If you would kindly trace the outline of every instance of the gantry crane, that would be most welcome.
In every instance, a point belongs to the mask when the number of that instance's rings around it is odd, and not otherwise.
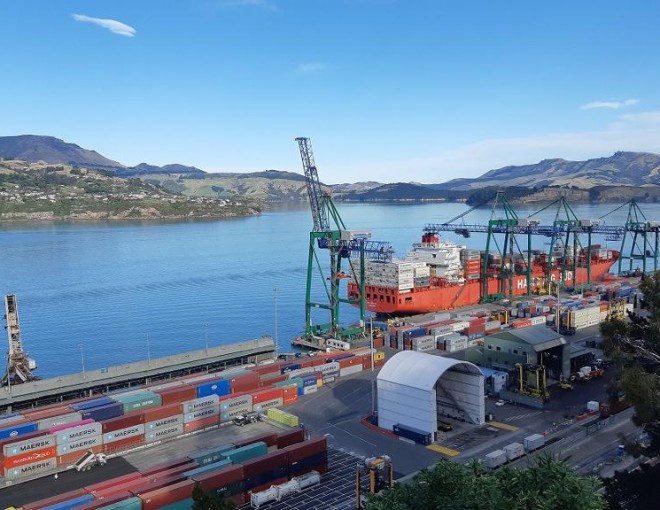
[[[313,228],[310,232],[308,259],[305,309],[305,336],[328,336],[350,338],[353,334],[363,333],[366,316],[365,285],[365,258],[387,261],[392,257],[393,249],[389,243],[370,240],[370,232],[365,230],[348,230],[335,206],[329,193],[323,191],[319,179],[309,138],[297,138],[306,180],[306,184],[313,220]],[[360,296],[358,300],[339,297],[340,281],[347,275],[342,269],[342,260],[348,261],[348,269],[360,286]],[[361,328],[340,329],[340,303],[359,306],[360,314]],[[313,300],[312,292],[315,268],[326,294],[327,302],[318,302]],[[312,311],[315,307],[330,311],[330,323],[312,325]],[[330,259],[329,277],[325,277],[316,248],[328,251]],[[359,260],[358,269],[353,266],[351,258]]]
[[[13,294],[5,295],[5,319],[9,345],[7,367],[7,372],[2,381],[2,386],[9,386],[13,384],[32,381],[38,378],[31,373],[36,369],[36,362],[28,356],[22,347],[21,333],[16,298]]]

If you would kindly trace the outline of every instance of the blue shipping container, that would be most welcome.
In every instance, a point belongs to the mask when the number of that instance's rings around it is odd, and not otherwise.
[[[102,397],[96,399],[80,402],[69,405],[70,408],[75,411],[81,411],[103,406],[116,402],[112,399],[107,397]]]
[[[326,358],[326,362],[333,362],[354,357],[354,354],[350,353],[343,353],[345,354],[341,354]]]
[[[37,430],[37,423],[29,422],[30,423],[25,423],[15,426],[14,427],[10,426],[0,429],[0,439],[3,439],[16,437],[33,432]]]
[[[297,396],[301,396],[304,395],[304,386],[301,386],[297,387]]]
[[[42,510],[68,510],[92,501],[96,498],[91,494],[80,496],[72,499],[42,508]]]
[[[205,382],[197,386],[197,398],[207,397],[211,395],[215,395],[222,396],[230,394],[230,381],[223,379],[218,379],[209,382]]]
[[[189,510],[193,507],[193,502],[192,498],[187,498],[187,499],[161,507],[161,510]]]
[[[398,435],[405,438],[409,439],[419,444],[428,445],[432,443],[432,434],[412,427],[406,426],[399,424],[393,425],[393,432]]]
[[[123,415],[123,409],[124,405],[119,402],[114,403],[90,409],[91,410],[83,411],[81,414],[83,420],[88,419],[92,419],[96,421],[102,421],[121,416]]]
[[[140,498],[136,497],[132,497],[127,499],[126,499],[119,502],[101,507],[98,508],[98,510],[141,510],[142,506],[142,502]]]
[[[290,363],[292,364],[288,364],[281,367],[281,374],[284,374],[290,372],[294,370],[297,370],[301,368],[300,364],[296,363]]]

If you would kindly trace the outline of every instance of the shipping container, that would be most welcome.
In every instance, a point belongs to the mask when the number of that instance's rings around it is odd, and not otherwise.
[[[541,434],[534,434],[524,438],[523,443],[525,450],[529,452],[533,451],[545,445],[545,436]]]
[[[0,429],[0,439],[19,437],[26,434],[37,431],[37,424],[33,422],[25,422],[17,425],[13,425],[9,424],[5,427]]]
[[[196,452],[189,455],[189,458],[194,461],[200,466],[204,466],[215,463],[221,460],[225,459],[223,453],[236,448],[232,443],[222,445],[200,452]]]
[[[97,492],[105,489],[114,485],[122,484],[126,482],[142,478],[142,476],[139,472],[135,471],[135,472],[130,473],[109,479],[93,484],[86,486],[85,490],[90,493]]]
[[[276,445],[277,449],[282,449],[286,447],[291,445],[300,443],[304,441],[305,437],[304,430],[301,428],[296,428],[277,434]]]
[[[151,477],[160,473],[165,472],[177,467],[188,464],[192,461],[189,458],[184,457],[171,461],[166,462],[152,466],[139,472],[142,477],[147,478]]]
[[[54,406],[42,407],[22,411],[22,415],[17,413],[11,413],[18,416],[24,416],[27,420],[37,422],[44,419],[68,414],[72,412],[69,406],[70,405],[58,404]],[[3,421],[0,426],[4,423]]]
[[[44,507],[42,507],[42,510],[70,510],[94,500],[94,496],[90,494],[84,494],[74,498],[58,503]]]
[[[57,457],[53,457],[41,460],[37,462],[12,468],[4,468],[4,476],[6,480],[19,480],[33,477],[51,472],[57,468]]]
[[[102,433],[102,424],[95,422],[89,422],[59,431],[57,431],[56,438],[57,444],[65,444],[77,440],[92,436],[99,435]]]
[[[101,433],[85,436],[78,439],[74,439],[65,443],[58,443],[57,448],[57,455],[60,456],[94,447],[100,447],[103,443]]]
[[[192,492],[195,482],[192,480],[186,480],[176,484],[149,492],[140,494],[139,498],[142,503],[142,510],[157,510],[166,508],[169,505],[183,501],[192,497]],[[188,508],[192,508],[189,504]]]
[[[282,388],[274,387],[259,390],[252,392],[253,402],[253,406],[276,399],[282,399],[283,397]]]
[[[96,407],[86,410],[81,411],[81,416],[83,420],[103,421],[122,416],[126,410],[122,403],[114,402],[107,405]]]
[[[133,497],[114,503],[105,506],[99,507],[99,510],[142,510],[142,503],[140,499],[135,497]]]
[[[312,471],[316,471],[320,473],[324,473],[327,472],[327,465],[328,463],[327,452],[324,451],[313,455],[289,462],[289,476],[293,477],[303,475]]]
[[[74,510],[96,510],[106,508],[112,508],[112,505],[116,503],[124,503],[128,499],[132,497],[132,494],[129,492],[125,492],[100,500],[96,499],[85,504],[80,506],[76,506]]]
[[[181,420],[177,424],[166,426],[151,430],[147,430],[145,433],[145,442],[150,443],[158,441],[168,440],[179,436],[184,433],[184,425],[181,416]]]
[[[495,468],[507,462],[507,458],[506,453],[504,450],[499,449],[489,453],[485,457],[485,465],[490,468]]]
[[[161,396],[161,401],[163,406],[192,400],[197,398],[197,391],[194,386],[182,385],[177,386],[164,389],[152,390]]]
[[[114,403],[114,399],[107,397],[102,397],[94,399],[81,401],[81,402],[70,404],[69,407],[74,411],[83,411],[91,409],[95,407],[99,407],[110,404]]]
[[[231,393],[237,393],[249,391],[253,390],[258,388],[260,384],[260,379],[259,374],[252,372],[247,372],[240,375],[233,376],[229,379],[230,383],[230,387]]]
[[[205,473],[217,471],[221,468],[232,465],[232,461],[228,459],[223,459],[215,462],[194,468],[183,473],[186,478],[191,478],[197,475]]]
[[[183,414],[183,403],[176,403],[174,404],[170,404],[159,407],[145,409],[143,412],[144,416],[144,420],[146,424],[147,423],[163,419],[169,417]]]
[[[214,406],[212,407],[208,407],[184,414],[183,420],[185,424],[195,421],[210,418],[217,417],[219,414],[219,406]]]
[[[220,396],[229,394],[231,392],[229,380],[223,379],[217,379],[210,381],[201,383],[196,386],[197,398],[202,398],[207,397],[213,395]]]
[[[233,464],[242,463],[256,457],[264,456],[268,451],[266,443],[262,441],[252,443],[222,453],[224,458],[230,460]]]
[[[183,473],[178,473],[173,475],[153,481],[148,481],[137,487],[130,489],[131,496],[138,496],[142,494],[150,492],[178,483],[187,479],[188,477]]]
[[[49,447],[43,448],[36,450],[9,456],[5,456],[3,463],[4,468],[10,469],[25,465],[32,464],[56,457],[56,446],[51,446]]]
[[[51,434],[42,433],[28,439],[18,440],[14,440],[2,446],[2,453],[4,457],[14,456],[49,447],[52,447],[56,445],[55,436]]]
[[[80,450],[64,454],[65,455],[58,455],[57,460],[58,466],[67,467],[71,467],[90,451],[95,454],[103,452],[103,445],[94,446],[86,450]]]
[[[145,432],[144,424],[139,424],[138,424],[116,430],[113,430],[103,434],[103,443],[106,444],[137,436],[144,436]]]
[[[253,443],[260,442],[264,442],[268,448],[276,445],[277,439],[277,433],[264,432],[266,433],[257,434],[246,438],[236,438],[233,442],[236,448],[239,448]]]
[[[114,431],[141,424],[144,424],[144,413],[131,413],[131,414],[107,420],[102,423],[102,433],[105,434]]]
[[[316,438],[287,446],[283,449],[287,452],[288,458],[290,463],[322,453],[327,453],[327,442],[326,438]]]
[[[143,390],[142,392],[125,396],[118,396],[114,398],[123,405],[124,413],[154,407],[161,406],[162,402],[160,394]]]
[[[46,431],[52,428],[60,426],[74,423],[82,421],[82,414],[79,412],[68,412],[68,413],[40,419],[37,422],[37,429],[41,431]]]
[[[525,451],[523,444],[521,443],[514,442],[503,447],[507,458],[510,461],[514,460],[524,455]]]
[[[245,480],[245,486],[246,492],[257,487],[269,484],[278,483],[277,480],[282,479],[286,480],[288,477],[288,456],[286,451],[282,450],[275,450],[265,455],[248,460],[243,463],[243,468]]]
[[[427,445],[431,444],[433,441],[433,437],[432,433],[423,431],[412,427],[400,424],[395,424],[393,427],[393,432],[397,435],[404,438],[411,440],[418,444]]]
[[[22,510],[38,510],[50,506],[88,494],[84,489],[76,489],[74,490],[68,491],[51,497],[38,500],[22,505]]]
[[[193,413],[204,409],[211,408],[218,408],[219,404],[219,399],[218,395],[214,394],[205,397],[199,398],[184,402],[182,408],[183,410],[183,414]]]
[[[187,433],[208,428],[219,424],[219,417],[217,414],[212,416],[199,419],[187,422],[184,423],[184,433]]]
[[[181,414],[166,417],[145,423],[145,433],[147,433],[165,428],[171,427],[183,424],[183,415]]]
[[[244,483],[243,465],[236,465],[224,467],[216,471],[194,475],[192,479],[196,482],[206,491],[214,494],[222,498],[232,498],[238,495],[244,495],[245,492]]]

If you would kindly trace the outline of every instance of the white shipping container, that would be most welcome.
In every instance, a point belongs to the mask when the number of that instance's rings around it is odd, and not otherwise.
[[[546,320],[545,316],[538,316],[536,317],[530,317],[531,325],[541,325],[545,324]]]
[[[145,423],[145,432],[151,432],[178,425],[183,424],[183,414],[178,414],[180,415],[176,415]]]
[[[220,421],[224,423],[232,420],[236,416],[250,412],[253,410],[253,406],[251,405],[245,405],[242,407],[235,407],[223,412],[221,411],[220,417]]]
[[[252,507],[257,508],[265,504],[276,500],[277,496],[277,486],[272,486],[265,490],[258,492],[252,492],[250,498],[250,503]]]
[[[9,416],[0,416],[0,427],[4,428],[6,426],[14,422],[19,421],[24,419],[24,416],[20,414],[15,414],[17,415]]]
[[[28,453],[32,451],[54,446],[56,445],[56,436],[51,434],[41,436],[30,439],[19,441],[4,445],[3,450],[4,457],[9,457]]]
[[[129,427],[128,427],[114,431],[108,432],[103,435],[103,443],[106,444],[115,442],[124,439],[141,435],[144,435],[145,431],[144,424],[139,424]]]
[[[215,394],[207,397],[203,397],[187,401],[183,403],[183,414],[195,412],[210,407],[218,407],[219,403],[219,396]]]
[[[243,395],[220,401],[220,409],[221,413],[228,412],[233,409],[238,408],[243,409],[247,407],[252,407],[253,403],[252,395]]]
[[[73,441],[96,435],[100,435],[102,432],[102,423],[94,422],[62,430],[57,432],[56,440],[57,444],[64,444]]]
[[[508,460],[514,460],[525,454],[525,452],[523,444],[515,442],[504,446],[503,450],[505,451],[506,456]]]
[[[47,430],[54,427],[71,423],[75,423],[82,420],[82,413],[78,412],[74,412],[66,414],[48,418],[43,419],[36,422],[38,430]]]
[[[259,412],[263,412],[270,408],[274,407],[278,408],[283,406],[283,398],[280,397],[262,402],[254,405],[254,411]],[[311,387],[316,387],[315,385]]]
[[[219,415],[220,411],[219,406],[216,406],[204,408],[196,411],[184,414],[184,423],[188,423],[197,420],[211,417]]]
[[[13,468],[6,468],[4,472],[5,478],[7,480],[17,480],[44,474],[57,468],[57,460],[56,456],[51,458],[42,460],[38,462]]]
[[[183,434],[184,428],[183,422],[175,425],[151,431],[145,434],[145,442],[149,443],[161,440],[165,440],[173,438]]]
[[[290,379],[304,375],[314,373],[316,368],[317,367],[307,367],[303,368],[290,371],[286,373],[288,379]]]
[[[319,472],[315,471],[311,471],[305,474],[292,478],[297,481],[299,486],[299,489],[302,490],[314,485],[318,485],[320,482],[320,476]]]
[[[451,324],[451,330],[455,332],[458,332],[463,330],[469,327],[469,322],[467,321],[457,321]]]
[[[487,467],[494,468],[499,466],[507,462],[506,451],[498,449],[485,455],[485,464]]]
[[[528,436],[523,439],[523,444],[526,451],[533,451],[541,447],[545,444],[545,437],[541,434],[535,434]]]
[[[102,445],[102,436],[99,434],[78,439],[62,444],[58,444],[56,452],[58,456],[77,451],[86,450],[90,448]]]
[[[276,498],[278,502],[279,501],[284,498],[290,495],[297,493],[300,489],[300,484],[295,478],[287,482],[274,486],[277,490]]]
[[[340,366],[338,362],[330,362],[332,363],[327,363],[313,367],[317,373],[319,372],[325,375],[329,373],[333,374],[339,372]]]
[[[319,391],[318,390],[318,386],[314,385],[312,386],[307,386],[303,388],[303,394],[305,395]]]
[[[363,368],[362,364],[357,364],[348,367],[342,368],[340,370],[340,377],[342,377],[354,374],[361,372]]]
[[[599,411],[600,407],[600,405],[598,401],[591,401],[587,402],[587,411],[592,412]]]

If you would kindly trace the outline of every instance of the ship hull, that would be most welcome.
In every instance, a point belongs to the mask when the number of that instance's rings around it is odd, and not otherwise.
[[[423,287],[416,287],[409,290],[400,290],[396,288],[385,288],[366,285],[366,309],[379,314],[393,315],[398,314],[416,314],[453,309],[459,307],[478,304],[484,300],[482,280],[472,280],[459,284],[452,284]],[[516,275],[511,279],[502,281],[495,277],[488,277],[488,295],[499,294],[510,297],[522,296],[547,291],[548,277],[536,271],[532,273],[530,289],[528,288],[526,275]],[[562,282],[563,286],[568,287],[586,284],[588,280],[588,271],[586,267],[579,267],[574,271],[566,271],[562,274],[558,269],[550,273],[550,282]],[[591,268],[591,281],[601,281],[618,257],[611,259],[593,262]],[[354,283],[350,283],[348,290],[350,298],[359,298],[359,287]]]

